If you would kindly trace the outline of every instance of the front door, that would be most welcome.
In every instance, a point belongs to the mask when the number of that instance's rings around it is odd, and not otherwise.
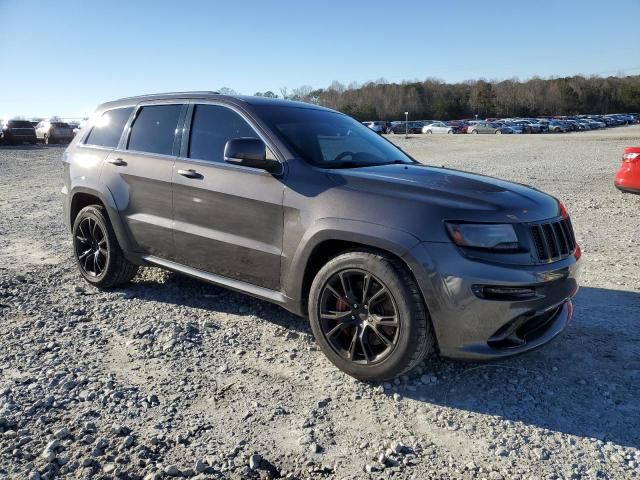
[[[185,125],[187,133],[185,143],[173,169],[173,218],[176,261],[196,269],[275,290],[280,290],[280,266],[282,251],[283,221],[283,198],[284,186],[278,178],[263,170],[224,163],[224,148],[227,141],[234,138],[259,136],[243,115],[230,107],[212,103],[197,103],[190,108]]]

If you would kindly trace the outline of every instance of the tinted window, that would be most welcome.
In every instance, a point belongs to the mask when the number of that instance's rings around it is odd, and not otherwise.
[[[335,112],[310,108],[273,106],[269,105],[256,107],[260,114],[261,119],[271,126],[274,131],[302,158],[315,165],[326,168],[351,168],[393,163],[413,163],[410,158],[390,142],[381,138],[378,134],[349,117]]]
[[[86,144],[106,147],[111,148],[115,148],[119,142],[124,126],[128,119],[134,107],[109,110],[100,117],[92,128],[85,142]]]
[[[14,128],[32,128],[32,126],[31,122],[27,121],[15,120],[11,120],[8,122],[8,126]]]
[[[182,107],[179,103],[178,104],[162,105],[146,106],[142,108],[133,124],[127,148],[131,150],[168,155],[172,154],[176,128]]]
[[[249,137],[257,138],[257,134],[241,116],[228,108],[216,105],[195,105],[191,129],[188,158],[220,162],[224,162],[224,148],[227,141],[234,138]]]

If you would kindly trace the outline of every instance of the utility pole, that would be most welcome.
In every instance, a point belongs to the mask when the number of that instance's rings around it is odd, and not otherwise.
[[[404,112],[405,114],[405,138],[408,138],[408,116],[409,112]]]

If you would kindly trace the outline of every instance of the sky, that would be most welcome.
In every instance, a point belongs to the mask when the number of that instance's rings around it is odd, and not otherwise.
[[[600,0],[527,1],[477,0],[436,1],[376,0],[269,1],[141,0],[0,0],[0,119],[15,115],[77,117],[89,115],[99,103],[127,96],[158,92],[231,88],[243,94],[309,85],[315,88],[328,87],[332,81],[361,83],[382,78],[394,82],[435,77],[450,82],[481,78],[494,79],[562,76],[578,74],[640,75],[640,0],[617,0],[604,3]]]

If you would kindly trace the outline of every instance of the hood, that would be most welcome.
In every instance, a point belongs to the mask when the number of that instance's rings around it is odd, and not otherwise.
[[[389,196],[435,207],[443,207],[447,209],[446,218],[450,220],[463,220],[512,223],[537,221],[560,216],[559,201],[551,196],[528,186],[501,180],[491,177],[445,168],[430,167],[425,165],[407,165],[395,164],[389,165],[350,169],[329,170],[328,174],[335,183],[349,189],[372,193],[378,196]]]

